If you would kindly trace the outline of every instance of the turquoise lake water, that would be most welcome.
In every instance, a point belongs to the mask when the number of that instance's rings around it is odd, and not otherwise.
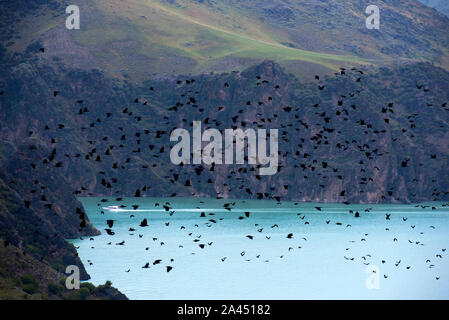
[[[449,220],[449,207],[442,203],[429,203],[417,205],[356,205],[303,203],[249,200],[222,200],[178,198],[125,198],[122,202],[109,197],[107,202],[101,202],[101,198],[80,198],[90,220],[103,233],[97,237],[72,240],[94,284],[103,284],[107,279],[131,299],[449,299],[449,293]],[[113,235],[105,233],[107,219],[114,220]],[[142,219],[147,219],[148,227],[140,227]],[[349,210],[358,211],[361,217],[357,218]],[[223,207],[228,202],[230,211]],[[135,211],[131,205],[140,205]],[[150,268],[142,268],[148,262]],[[174,268],[167,272],[167,266]],[[385,219],[388,212],[390,219]],[[161,263],[153,264],[158,259]]]

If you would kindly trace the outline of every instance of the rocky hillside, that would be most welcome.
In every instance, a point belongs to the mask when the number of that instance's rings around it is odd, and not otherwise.
[[[447,107],[449,74],[442,69],[425,63],[404,65],[392,68],[360,70],[343,70],[335,75],[310,82],[304,82],[286,74],[279,65],[268,61],[239,73],[199,76],[165,81],[149,80],[140,85],[111,79],[97,71],[88,72],[66,68],[63,64],[52,68],[33,60],[14,68],[3,84],[0,119],[2,126],[2,170],[5,181],[16,181],[16,187],[31,204],[45,208],[46,203],[55,203],[49,210],[55,214],[55,225],[63,226],[70,219],[58,216],[58,211],[73,213],[77,206],[70,197],[94,195],[141,196],[200,195],[214,197],[280,198],[286,200],[337,202],[409,202],[448,198],[448,111]],[[271,176],[257,176],[256,166],[176,166],[171,164],[169,154],[172,144],[168,137],[173,128],[190,128],[193,120],[203,121],[203,128],[279,128],[279,172]],[[57,203],[63,193],[67,204]]]
[[[180,74],[239,71],[268,59],[275,61],[295,75],[311,75],[315,72],[330,73],[342,66],[348,67],[369,64],[384,65],[396,60],[428,61],[449,68],[449,19],[415,0],[376,0],[369,3],[379,6],[381,13],[381,30],[368,30],[365,25],[367,3],[358,0],[342,1],[334,0],[308,1],[264,0],[239,1],[153,0],[80,0],[81,24],[80,30],[66,30],[65,25],[65,2],[59,0],[45,1],[28,1],[5,1],[0,3],[4,47],[12,54],[23,53],[36,47],[45,47],[47,63],[57,58],[69,66],[89,70],[97,67],[110,76],[141,81],[153,75],[160,77],[169,77]]]
[[[65,286],[65,270],[68,265],[77,265],[80,269],[80,279],[85,280],[90,279],[78,257],[75,248],[64,239],[68,237],[75,237],[81,235],[95,235],[99,232],[92,228],[88,222],[85,228],[80,228],[79,218],[64,206],[75,200],[71,196],[70,188],[65,190],[65,199],[58,200],[53,210],[49,208],[44,209],[36,201],[24,200],[20,194],[24,186],[14,180],[7,180],[7,184],[0,178],[0,299],[127,299],[124,295],[119,292],[108,283],[103,286],[97,287],[85,282],[80,290],[67,290]],[[84,214],[82,207],[80,207],[78,216]],[[27,179],[21,180],[18,176],[21,182],[32,183]],[[57,187],[48,188],[56,191]]]
[[[23,299],[27,300],[46,299],[74,299],[78,300],[109,299],[125,299],[127,298],[116,289],[112,287],[110,282],[96,287],[86,281],[80,285],[80,290],[67,290],[65,286],[65,275],[56,271],[55,269],[24,251],[11,244],[5,246],[2,238],[2,245],[0,248],[0,299]]]

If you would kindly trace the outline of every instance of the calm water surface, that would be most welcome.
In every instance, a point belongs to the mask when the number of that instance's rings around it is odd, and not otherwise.
[[[100,198],[80,198],[91,221],[103,233],[97,237],[72,240],[95,285],[109,280],[131,299],[432,299],[449,299],[449,248],[449,207],[442,203],[429,203],[417,205],[356,205],[303,203],[248,200],[244,201],[177,198],[127,198],[117,203],[113,197],[102,203]],[[105,233],[107,219],[114,220],[113,235]],[[138,226],[145,217],[149,223],[147,227]],[[348,210],[361,213],[357,219]],[[148,262],[150,268],[141,268]],[[390,219],[386,219],[386,213],[391,214]],[[167,266],[174,268],[167,273]],[[223,206],[228,203],[230,211]],[[131,205],[140,205],[136,210]],[[116,245],[123,241],[125,245]],[[244,215],[249,211],[249,218]]]

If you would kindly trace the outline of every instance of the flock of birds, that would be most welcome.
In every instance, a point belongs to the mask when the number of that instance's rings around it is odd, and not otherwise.
[[[161,129],[155,130],[146,129],[129,132],[135,125],[117,126],[118,134],[100,136],[95,130],[99,125],[113,118],[113,112],[106,112],[103,117],[91,120],[81,126],[82,135],[86,136],[85,131],[90,131],[95,138],[87,138],[87,153],[64,154],[65,158],[80,159],[97,162],[100,169],[97,178],[105,189],[100,193],[121,195],[119,180],[115,174],[118,170],[128,170],[132,166],[141,170],[148,169],[156,170],[164,159],[167,164],[169,148],[163,141],[170,133],[170,125],[174,128],[172,119],[191,126],[190,118],[201,116],[204,112],[219,113],[225,110],[225,106],[219,106],[217,112],[198,106],[198,90],[188,88],[196,83],[195,79],[177,80],[178,86],[187,86],[187,90],[180,94],[180,100],[173,106],[165,109],[175,114],[172,118],[165,114],[157,124]],[[271,107],[263,109],[263,104],[274,101],[271,95],[264,101],[253,102],[249,100],[245,103],[248,108],[256,106],[262,109],[255,109],[254,121],[239,119],[245,111],[242,107],[231,119],[231,128],[245,128],[252,124],[261,128],[279,121],[282,134],[281,139],[285,144],[284,152],[279,151],[281,163],[279,170],[291,164],[298,172],[303,171],[304,175],[300,176],[304,181],[319,176],[318,186],[324,191],[329,185],[330,174],[341,181],[345,178],[339,167],[321,159],[314,158],[314,152],[318,153],[319,149],[330,144],[327,134],[341,135],[342,131],[328,125],[333,118],[326,112],[318,112],[319,104],[314,104],[315,115],[324,122],[314,124],[301,119],[298,114],[290,115],[302,108],[282,107],[283,115],[271,112]],[[371,163],[388,153],[382,151],[380,138],[365,142],[360,139],[346,139],[335,144],[338,152],[358,152],[361,156],[359,161],[354,162],[354,168],[359,165],[360,181],[360,194],[364,192],[363,187],[375,181],[374,175],[382,169]],[[236,192],[244,192],[250,197],[255,196],[259,199],[274,199],[279,201],[280,196],[289,192],[290,184],[286,183],[281,186],[272,184],[266,192],[257,192],[247,185],[252,181],[243,176],[261,166],[257,164],[256,168],[244,166],[226,173],[226,179],[216,192],[217,199]],[[194,166],[193,173],[191,169],[169,168],[170,175],[164,175],[165,180],[173,185],[189,187],[191,196],[199,195],[196,189],[208,184],[207,189],[215,188],[214,174],[224,174],[213,164],[209,166],[201,165]],[[353,98],[362,92],[359,88],[354,91],[340,96],[337,102],[336,117],[348,122],[350,110],[357,110],[357,106],[353,104],[345,108],[345,100]],[[360,127],[353,129],[360,136],[371,134],[375,136],[388,134],[388,129],[375,129],[369,121],[361,119],[355,123]],[[301,137],[295,142],[300,142],[295,147],[290,138],[293,123],[283,124],[280,120],[281,116],[293,120],[300,126],[293,129],[298,133],[301,128],[315,133],[307,140]],[[42,160],[44,165],[54,164],[54,168],[61,168],[72,164],[65,164],[63,160],[55,161],[57,155],[56,138],[51,138],[50,143],[53,147],[49,156]],[[148,119],[128,106],[121,109],[121,120],[133,120],[137,123]],[[355,83],[360,83],[364,72],[355,68],[348,70],[342,67],[336,75],[349,78],[351,73],[356,73]],[[389,114],[394,114],[394,102],[380,110],[384,116],[384,124],[390,124]],[[415,120],[418,115],[414,113],[406,117],[410,128],[402,128],[402,134],[408,134],[410,129],[416,128]],[[79,105],[78,116],[90,114],[84,100],[80,99],[75,102]],[[207,117],[202,121],[208,126],[220,127],[225,122]],[[152,185],[144,185],[135,190],[134,196],[139,197],[152,189]],[[88,185],[80,187],[74,192],[78,195],[92,195]],[[449,191],[434,188],[432,195],[436,201],[441,195],[448,195]],[[394,187],[390,186],[380,200],[393,199]],[[135,97],[134,104],[149,106],[147,98]],[[269,80],[263,80],[261,76],[256,76],[256,86],[270,85]],[[410,165],[411,158],[404,158],[401,162],[401,167],[405,168]],[[316,75],[318,90],[324,90],[325,86]],[[144,164],[140,165],[134,164],[136,155],[141,156]],[[65,123],[58,123],[56,129],[62,131],[68,128]],[[430,90],[423,85],[416,85],[416,89],[425,92]],[[344,189],[339,191],[341,199],[348,195]],[[429,160],[437,160],[437,154],[429,154]],[[152,117],[160,111],[155,107],[155,112],[149,111]],[[61,93],[56,89],[52,95],[56,97]],[[225,82],[223,87],[231,89],[229,83]],[[274,85],[275,92],[281,89],[279,85]],[[49,132],[51,125],[45,125],[44,129]],[[447,102],[440,106],[447,111]],[[297,195],[304,196],[303,191],[299,190]],[[311,151],[300,151],[307,146]],[[32,168],[36,168],[37,163],[31,163]],[[376,172],[369,172],[370,165]],[[144,140],[152,140],[144,146]],[[255,174],[256,180],[261,180],[260,176]],[[418,185],[418,177],[412,180]],[[148,91],[155,92],[153,85]],[[400,143],[397,137],[391,140]],[[407,138],[415,137],[412,132]],[[437,176],[431,182],[437,183]],[[37,148],[31,144],[30,149]],[[30,130],[30,136],[35,133]],[[418,196],[416,191],[412,196]],[[177,192],[170,195],[177,196]],[[425,165],[419,162],[420,167]],[[103,126],[102,133],[106,130]],[[106,170],[109,165],[111,170]]]
[[[57,136],[61,136],[65,130],[76,130],[66,123],[46,124],[39,136],[51,136],[51,132],[58,131],[55,137],[50,137],[51,152],[39,162],[29,163],[34,170],[38,167],[61,169],[71,166],[76,159],[93,162],[103,170],[98,171],[99,182],[104,189],[104,194],[121,195],[119,178],[113,174],[119,170],[126,172],[135,160],[135,156],[149,151],[153,163],[134,164],[139,170],[152,169],[158,171],[162,163],[168,163],[169,146],[163,144],[163,138],[169,137],[171,126],[175,127],[173,121],[191,126],[191,120],[207,112],[217,115],[216,120],[206,116],[203,121],[204,125],[220,127],[228,121],[219,114],[227,108],[221,105],[214,111],[200,105],[198,101],[199,89],[194,84],[198,81],[194,78],[176,81],[177,88],[185,91],[180,94],[180,100],[163,112],[156,106],[146,115],[155,116],[162,114],[162,118],[157,124],[159,128],[144,129],[138,124],[146,121],[145,115],[129,106],[119,110],[105,112],[102,117],[92,119],[88,116],[91,112],[82,98],[74,102],[78,107],[75,116],[79,117],[79,137],[86,138],[86,145],[79,149],[87,152],[64,153],[63,157],[59,156]],[[299,114],[300,108],[284,106],[279,114],[263,105],[272,103],[280,94],[281,87],[277,84],[273,85],[258,74],[255,79],[255,86],[263,88],[270,85],[274,92],[264,89],[267,93],[264,101],[255,101],[247,100],[244,108],[240,108],[230,119],[232,128],[242,128],[254,125],[259,128],[279,123],[281,135],[280,140],[290,147],[289,151],[280,152],[282,165],[280,171],[289,163],[293,163],[293,168],[311,173],[303,175],[304,180],[315,174],[320,177],[319,187],[325,189],[329,182],[328,172],[343,181],[343,177],[339,167],[333,167],[326,161],[314,159],[312,152],[330,144],[328,134],[342,135],[342,131],[330,126],[334,118],[325,111],[319,111],[320,104],[314,104],[315,115],[322,122],[314,124],[301,119]],[[242,175],[250,172],[258,181],[263,178],[253,173],[256,168],[242,166],[236,170],[232,170],[223,176],[223,188],[216,192],[217,199],[221,199],[234,191],[261,199],[273,199],[280,203],[281,195],[271,195],[280,189],[288,193],[290,185],[286,182],[281,186],[270,186],[266,192],[254,192]],[[168,183],[187,188],[192,196],[197,196],[194,186],[209,184],[212,189],[215,182],[212,176],[205,178],[200,177],[207,171],[212,174],[220,170],[213,164],[209,166],[201,165],[195,166],[188,170],[182,166],[169,169],[170,174],[164,176]],[[374,181],[372,177],[365,175],[370,161],[385,155],[381,148],[372,146],[380,142],[373,139],[369,143],[361,143],[362,139],[337,142],[336,147],[340,152],[355,151],[362,155],[359,162],[361,175],[359,183],[362,186]],[[351,112],[359,109],[354,103],[347,106],[347,102],[361,93],[363,89],[359,87],[346,94],[340,95],[336,103],[335,118],[343,121],[349,121]],[[31,185],[30,198],[23,201],[26,207],[32,206],[36,197],[47,208],[51,210],[53,206],[45,194],[46,185],[35,179]],[[354,68],[350,69],[340,68],[337,77],[346,77],[359,86],[365,71]],[[376,129],[369,121],[361,119],[356,122],[363,135],[381,135],[387,133],[387,129]],[[98,133],[95,129],[118,115],[121,122],[126,119],[127,125],[109,126],[111,135],[103,135],[105,128]],[[303,138],[292,141],[290,135],[291,130],[298,132],[303,129],[311,131],[313,127],[317,128],[307,141]],[[409,128],[403,128],[402,133],[411,139],[415,136],[412,131],[416,126],[415,120],[418,114],[410,114],[407,119]],[[385,126],[391,123],[389,116],[395,113],[394,103],[392,102],[380,110]],[[89,182],[73,192],[78,196],[93,195]],[[133,101],[133,105],[149,107],[155,102],[142,97],[136,97]],[[114,237],[114,220],[107,218],[104,230],[109,236]],[[134,193],[134,197],[141,197],[154,186],[150,184],[139,187]],[[118,205],[123,200],[122,196],[113,198],[103,198],[97,205],[102,206],[111,201]],[[86,216],[81,208],[77,208],[76,213],[80,218],[80,227],[86,227]],[[155,203],[172,216],[175,211],[167,201],[166,203]],[[214,243],[201,241],[201,234],[192,240],[198,243],[199,248],[204,249]],[[315,78],[318,91],[324,91],[326,86],[317,74]],[[448,190],[439,190],[435,188],[432,194],[435,198],[449,194]],[[163,260],[157,259],[146,263],[141,268],[148,269],[153,265],[159,265]],[[242,119],[246,108],[253,108],[251,120]],[[393,195],[395,189],[391,186],[381,198],[385,199]],[[205,224],[210,227],[222,220],[211,217]],[[430,89],[420,84],[416,84],[416,90],[428,93]],[[229,80],[223,83],[223,90],[231,90],[232,86]],[[248,211],[238,218],[240,220],[249,219],[252,212]],[[234,204],[230,202],[223,205],[224,209],[231,212]],[[409,166],[410,159],[406,158],[401,161],[401,168]],[[148,220],[144,219],[139,223],[138,228],[148,227]],[[361,218],[361,212],[348,211],[355,218]],[[52,95],[55,99],[61,94],[60,90],[54,90]],[[256,225],[257,233],[263,233],[265,227]],[[308,143],[311,147],[311,151],[305,152],[301,150]],[[339,190],[340,197],[348,196],[346,190]],[[437,159],[437,154],[429,154],[427,160]],[[306,216],[298,213],[298,217],[307,224]],[[294,239],[294,232],[285,235],[286,239]],[[173,265],[165,265],[167,273],[173,270]],[[131,206],[133,211],[139,209],[139,202]],[[443,259],[444,248],[435,257]],[[147,91],[151,93],[156,91],[155,86],[150,86]],[[121,246],[125,246],[125,240],[113,242]],[[249,234],[244,237],[249,240],[253,240],[255,235]],[[425,245],[419,241],[408,240],[412,244]],[[28,149],[37,151],[37,147],[31,143]],[[441,105],[442,110],[448,111],[446,102]],[[354,257],[345,256],[346,260],[353,261]],[[30,130],[29,136],[35,135],[36,131]],[[309,163],[297,163],[298,158]],[[144,146],[145,138],[152,140]],[[135,232],[137,228],[130,228],[129,232]],[[292,251],[294,246],[289,246],[287,251]],[[273,224],[270,228],[277,228],[278,224]],[[390,215],[386,214],[385,219],[390,220]],[[292,121],[281,122],[281,118]],[[176,197],[178,193],[172,193],[171,197]],[[199,218],[207,217],[203,212]],[[367,263],[368,255],[362,259]],[[193,237],[193,230],[187,236]],[[321,207],[316,207],[317,212],[321,211]],[[379,167],[375,166],[374,170],[380,171]],[[166,221],[166,226],[170,226],[170,221]],[[241,252],[241,256],[245,257],[245,252]],[[399,138],[392,138],[394,143]],[[294,128],[293,123],[300,125]],[[222,257],[224,263],[227,257]],[[426,103],[429,107],[434,104]],[[432,263],[429,257],[428,264]],[[367,241],[363,238],[359,241]]]
[[[108,241],[107,245],[125,246],[127,241],[122,238],[137,236],[145,251],[154,251],[146,238],[151,233],[143,229],[148,227],[159,230],[166,228],[177,228],[171,232],[179,234],[176,241],[182,241],[182,236],[186,236],[186,241],[195,244],[197,249],[189,253],[193,255],[217,245],[217,241],[224,241],[219,236],[212,239],[206,239],[205,235],[213,238],[213,232],[201,233],[210,228],[217,228],[219,223],[229,222],[225,226],[232,229],[232,223],[246,223],[245,228],[252,228],[255,233],[241,235],[243,241],[268,241],[275,237],[277,242],[282,241],[286,243],[285,252],[280,252],[279,259],[285,259],[289,253],[302,249],[315,237],[313,228],[328,225],[344,229],[353,228],[352,224],[344,217],[334,214],[336,218],[332,222],[332,214],[326,215],[326,207],[316,206],[312,208],[303,207],[299,202],[290,203],[291,217],[297,220],[297,225],[292,225],[290,220],[286,221],[281,219],[276,223],[269,223],[258,219],[258,214],[242,210],[245,200],[230,202],[223,201],[220,208],[211,209],[215,204],[199,200],[195,207],[191,208],[192,212],[198,211],[198,217],[179,221],[172,217],[177,211],[183,204],[160,200],[155,202],[145,201],[142,206],[135,205],[131,208],[126,205],[115,206],[123,210],[118,213],[123,217],[128,216],[131,222],[120,219],[120,223],[135,225],[127,230],[122,228],[118,235],[121,241]],[[384,219],[388,222],[393,219],[400,223],[404,224],[404,228],[397,229],[395,225],[384,227],[385,238],[390,238],[392,244],[399,243],[422,247],[426,245],[424,235],[438,228],[434,225],[419,225],[419,220],[411,219],[413,223],[409,223],[410,216],[401,216],[397,214],[385,213]],[[406,271],[414,268],[412,264],[403,265],[408,259],[407,255],[396,261],[387,261],[386,257],[374,262],[374,254],[367,253],[358,258],[351,255],[352,249],[358,245],[370,242],[369,233],[364,232],[359,239],[350,240],[345,249],[344,259],[349,262],[355,262],[359,260],[364,265],[385,265],[391,262],[397,269],[403,266]],[[247,262],[258,260],[268,264],[272,258],[264,257],[264,249],[267,245],[259,245],[257,254],[250,254],[244,250],[235,255]],[[428,251],[425,264],[428,269],[434,270],[439,260],[443,259],[447,248],[442,248],[436,252]],[[139,207],[144,211],[149,209],[152,203],[155,209],[159,209],[158,217],[153,220],[150,216],[134,223]],[[449,210],[449,203],[443,203],[439,205],[414,205],[418,209],[422,209],[425,214],[439,209],[445,211]],[[109,202],[119,203],[124,199],[113,199],[103,198],[97,204],[100,215],[107,215],[110,207],[102,207]],[[106,222],[107,228],[104,229],[108,236],[117,236],[114,230],[114,224],[116,220],[108,218]],[[160,238],[153,236],[149,239],[159,247],[163,247],[168,243],[162,237],[165,232],[159,232]],[[162,263],[164,258],[160,257],[151,262],[145,262],[141,268],[149,269]],[[379,211],[371,206],[363,209],[364,214],[368,214],[372,211],[379,215]],[[166,266],[167,273],[174,269],[175,258],[169,258],[171,265]],[[179,249],[190,248],[195,248],[184,243],[177,244]],[[356,218],[361,216],[359,211],[350,209],[350,213]],[[222,256],[218,262],[225,263],[230,256]],[[281,223],[286,223],[291,230],[282,234],[286,228]],[[286,203],[272,202],[281,207]],[[386,279],[390,276],[385,273],[382,278]],[[435,275],[435,280],[440,280],[440,275]],[[161,215],[166,217],[166,221],[161,220]],[[177,215],[185,215],[184,211]],[[126,272],[130,272],[132,268],[128,268]],[[96,249],[91,244],[90,249]],[[275,207],[272,214],[276,214]],[[94,264],[89,260],[89,265]],[[352,232],[356,236],[358,232]],[[358,231],[361,226],[357,225]],[[338,221],[339,216],[342,220]]]

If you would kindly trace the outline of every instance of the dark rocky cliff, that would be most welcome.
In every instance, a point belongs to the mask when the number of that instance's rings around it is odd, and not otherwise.
[[[63,195],[99,195],[135,196],[137,189],[142,196],[193,195],[260,198],[279,198],[286,200],[371,203],[388,202],[412,202],[448,199],[448,113],[447,109],[449,73],[429,64],[413,64],[387,69],[358,71],[350,70],[314,83],[300,81],[288,75],[276,63],[266,62],[240,73],[193,77],[194,81],[187,85],[185,80],[151,81],[138,85],[109,79],[96,71],[89,72],[67,69],[62,65],[54,69],[34,63],[17,68],[5,82],[0,113],[3,140],[2,165],[3,176],[13,180],[20,177],[18,189],[22,190],[36,179],[45,181],[55,206],[52,210],[73,211],[77,204],[68,198],[66,207],[55,202]],[[217,165],[212,172],[210,166],[176,166],[171,164],[169,135],[172,129],[180,127],[190,130],[193,119],[203,121],[203,128],[275,128],[280,130],[279,153],[280,172],[272,176],[258,176],[255,166]],[[53,183],[59,193],[51,195]],[[60,225],[67,219],[56,216]],[[53,90],[61,92],[54,98]],[[39,200],[36,194],[29,199]],[[188,179],[192,186],[185,186]]]

